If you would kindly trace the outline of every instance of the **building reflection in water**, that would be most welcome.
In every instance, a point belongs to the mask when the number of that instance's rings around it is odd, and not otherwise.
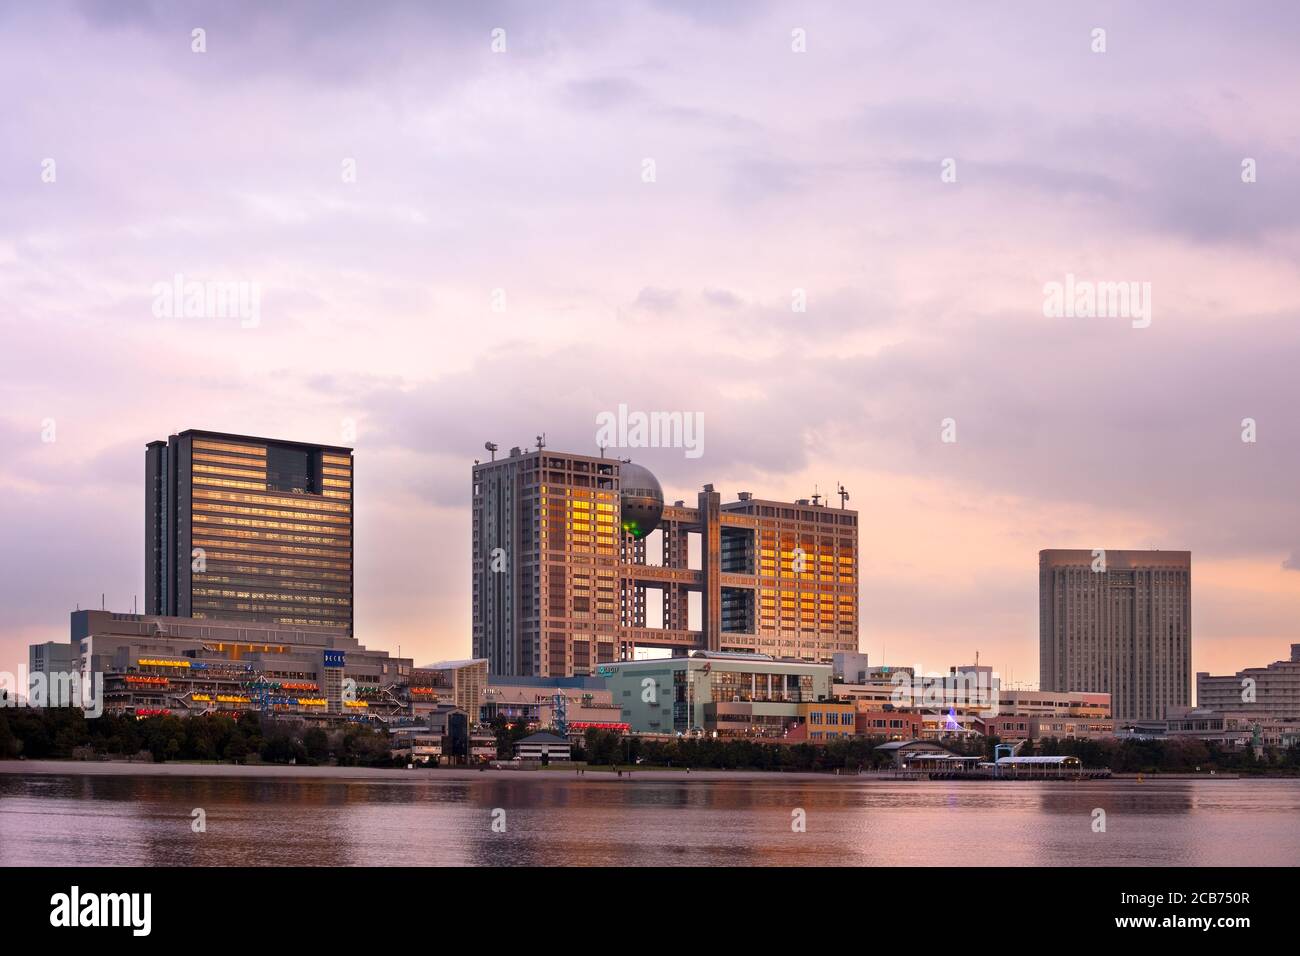
[[[502,777],[439,779],[437,771],[385,779],[193,777],[131,773],[49,775],[0,773],[0,864],[169,866],[530,865],[1091,865],[1114,864],[1293,865],[1300,860],[1300,780],[1199,780],[1000,783],[828,780],[751,776],[735,779],[619,779],[595,773],[578,778]],[[191,829],[196,807],[206,814],[206,833]],[[1106,811],[1106,832],[1093,830],[1094,809]],[[504,810],[505,832],[493,832],[493,811]],[[804,814],[806,833],[791,828],[796,810]]]

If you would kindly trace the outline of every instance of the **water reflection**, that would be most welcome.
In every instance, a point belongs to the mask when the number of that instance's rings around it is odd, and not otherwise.
[[[991,784],[899,781],[810,781],[776,777],[739,780],[634,780],[519,777],[353,779],[160,776],[125,772],[98,775],[0,774],[0,864],[176,866],[233,865],[872,865],[1295,865],[1300,862],[1300,780],[1239,780],[1102,781],[1083,784],[1031,782]],[[206,833],[191,831],[194,808],[206,811]],[[806,812],[807,832],[792,832],[792,810]],[[1106,832],[1094,832],[1091,819],[1096,808],[1106,811]],[[492,832],[492,812],[505,810],[506,833]]]

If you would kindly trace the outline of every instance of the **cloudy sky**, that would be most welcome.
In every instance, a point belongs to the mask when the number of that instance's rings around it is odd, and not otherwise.
[[[1037,680],[1037,550],[1050,547],[1191,549],[1193,556],[1193,669],[1220,672],[1283,658],[1300,635],[1300,268],[1300,15],[1292,4],[988,4],[593,3],[175,3],[125,1],[0,7],[0,414],[0,669],[16,670],[30,641],[64,638],[75,605],[128,609],[143,589],[143,445],[189,427],[340,444],[357,427],[357,636],[422,661],[469,654],[469,469],[486,440],[594,453],[596,415],[619,406],[703,414],[704,455],[630,451],[659,475],[669,498],[692,497],[702,483],[786,499],[846,484],[861,515],[863,648],[876,660],[940,669],[980,656],[1017,682]],[[1150,327],[1119,317],[1045,318],[1044,283],[1079,280],[1151,283]],[[259,284],[260,319],[156,317],[152,287],[175,277]],[[1242,419],[1256,420],[1257,442],[1242,442]]]

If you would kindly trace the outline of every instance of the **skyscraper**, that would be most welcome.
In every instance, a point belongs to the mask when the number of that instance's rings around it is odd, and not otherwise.
[[[353,621],[353,462],[352,449],[194,430],[188,430],[146,447],[146,613],[162,615],[352,628]]]
[[[700,491],[694,508],[681,501],[665,506],[657,480],[644,467],[617,459],[514,448],[506,458],[475,464],[472,475],[473,655],[488,659],[492,674],[551,677],[591,674],[604,664],[633,659],[637,648],[753,653],[828,663],[835,652],[858,651],[857,512],[812,501],[782,502],[758,500],[745,491],[726,504],[710,484]]]
[[[1164,719],[1172,707],[1191,707],[1190,551],[1129,551],[1045,550],[1040,552],[1040,686],[1042,690],[1110,693],[1115,720]]]
[[[523,453],[515,447],[507,458],[478,464],[473,469],[472,555],[473,657],[488,659],[492,675],[557,676],[591,673],[598,665],[617,661],[620,616],[619,557],[623,536],[619,527],[619,461],[551,452]]]

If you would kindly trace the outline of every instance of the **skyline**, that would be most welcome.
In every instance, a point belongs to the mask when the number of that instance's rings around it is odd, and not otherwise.
[[[667,499],[692,499],[702,483],[787,501],[847,486],[860,519],[860,647],[875,661],[944,670],[979,656],[1022,684],[1038,678],[1038,551],[1074,548],[1191,550],[1194,563],[1192,671],[1226,674],[1280,660],[1300,637],[1300,511],[1290,479],[1300,468],[1293,368],[1300,367],[1300,195],[1300,105],[1290,99],[1300,12],[1264,3],[1268,16],[1224,18],[1209,3],[1180,6],[1178,18],[1113,4],[1082,11],[1012,7],[947,14],[812,6],[793,14],[772,3],[690,6],[662,1],[606,10],[509,4],[431,11],[398,2],[360,20],[311,7],[65,6],[0,10],[0,78],[33,93],[0,108],[0,389],[0,518],[7,532],[0,565],[0,670],[25,660],[28,643],[64,639],[73,607],[143,608],[141,450],[149,440],[190,427],[357,448],[356,631],[362,642],[427,661],[469,656],[469,467],[486,440],[596,454],[597,417],[620,409],[696,411],[708,422],[699,457],[674,449],[618,450],[659,476]],[[1149,327],[1121,318],[1045,317],[1043,286],[1068,280],[1151,283]],[[175,277],[259,284],[259,321],[156,316],[153,289]],[[190,29],[204,20],[208,52],[190,53]],[[1089,52],[1089,30],[1107,27],[1107,53]],[[1241,182],[1242,158],[1258,159],[1258,182]],[[807,53],[790,52],[791,29],[807,30]],[[1242,419],[1258,422],[1258,441],[1241,442]],[[507,52],[489,50],[496,27],[508,32]],[[806,290],[807,312],[790,311],[794,289]],[[41,182],[44,158],[57,160],[57,180]],[[940,180],[944,159],[955,158],[956,182]]]
[[[1039,552],[1037,557],[1041,565],[1044,555],[1068,555],[1074,550],[1082,557],[1078,559],[1086,565],[1091,562],[1095,571],[1099,559],[1105,568],[1107,561],[1115,560],[1123,562],[1128,560],[1131,553],[1120,549],[1105,549],[1099,550],[1079,549],[1044,549]],[[264,436],[249,436],[236,433],[220,433],[204,429],[184,429],[181,434],[197,434],[201,436],[214,435],[222,436],[229,438],[258,442],[298,444],[304,444],[297,438],[271,438]],[[1026,686],[1042,687],[1041,682],[1036,680],[1022,680],[1016,681],[1012,671],[1001,671],[993,664],[995,673],[1007,687]],[[899,666],[914,666],[912,662],[901,658],[896,660],[877,657],[872,659],[876,666],[893,664]],[[925,664],[924,669],[937,674],[943,670],[943,665],[935,665]],[[125,613],[127,608],[110,606],[105,597],[105,609],[114,612]],[[1171,551],[1170,556],[1174,557],[1180,554],[1184,556],[1181,560],[1186,561],[1190,560],[1190,552],[1184,551]],[[146,487],[150,486],[149,473],[152,465],[146,461]],[[138,613],[145,615],[156,613],[144,608],[139,608],[138,612],[133,609],[131,613]],[[352,449],[342,446],[326,446],[337,451],[352,451]],[[92,604],[82,608],[79,603],[73,610],[82,611],[94,609]],[[1241,664],[1234,670],[1240,670],[1246,667],[1265,666],[1261,664]],[[721,496],[724,503],[736,500],[725,495]],[[822,506],[831,511],[836,510],[831,504],[827,503]],[[1199,670],[1193,661],[1191,671],[1193,675]],[[974,662],[978,664],[979,652],[977,649],[974,654]],[[61,643],[65,638],[58,636],[50,638]],[[444,655],[437,660],[450,660],[456,658],[450,658]],[[1219,673],[1233,673],[1234,669],[1230,668]],[[138,595],[133,595],[133,604],[138,603]],[[530,449],[524,447],[523,451],[525,455],[529,453]],[[859,642],[859,650],[867,652]],[[155,440],[150,445],[163,444]],[[512,455],[520,449],[510,449]],[[566,454],[558,449],[552,449],[558,453]],[[668,501],[672,500],[670,496],[666,496]],[[747,495],[753,492],[743,492]],[[760,500],[765,496],[759,495]],[[172,435],[173,441],[176,436]],[[1159,549],[1154,553],[1159,553]],[[1040,660],[1040,670],[1042,665]]]

